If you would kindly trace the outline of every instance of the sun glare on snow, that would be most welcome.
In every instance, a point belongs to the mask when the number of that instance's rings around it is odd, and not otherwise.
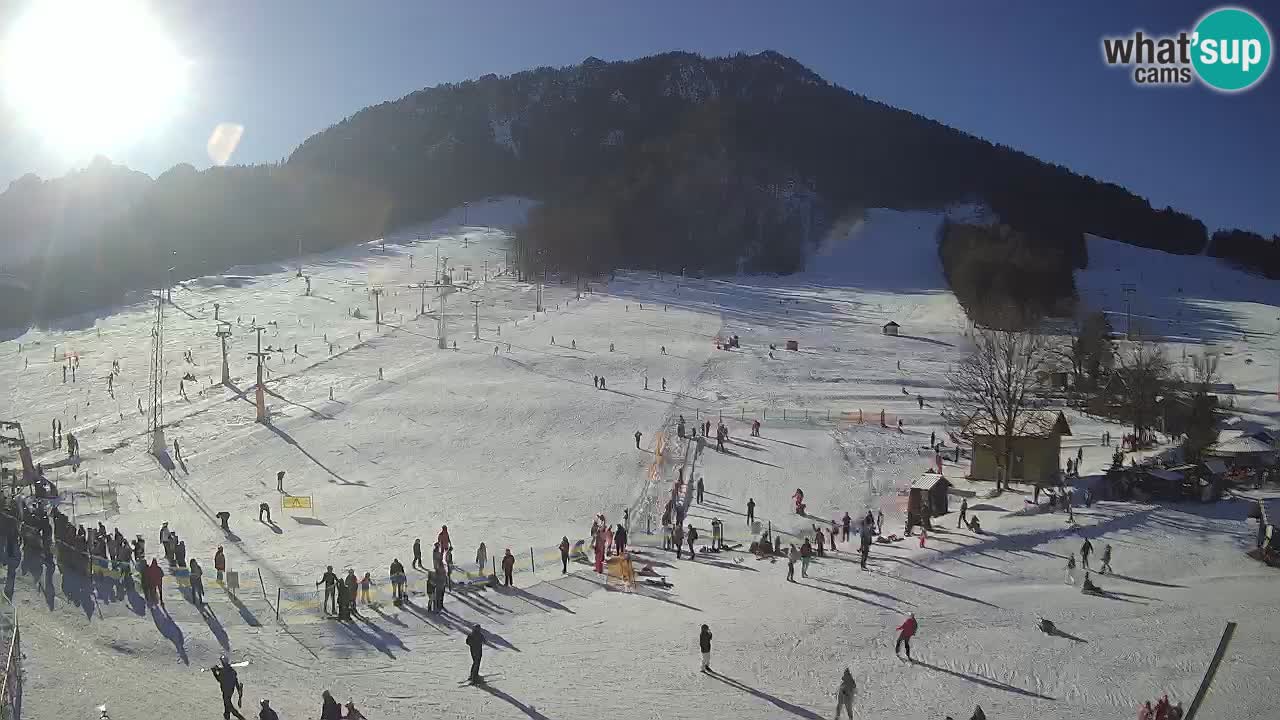
[[[186,62],[142,0],[37,0],[14,22],[0,42],[0,76],[5,102],[16,116],[58,150],[69,153],[107,152],[140,139],[149,131],[157,129],[177,112],[186,90]]]

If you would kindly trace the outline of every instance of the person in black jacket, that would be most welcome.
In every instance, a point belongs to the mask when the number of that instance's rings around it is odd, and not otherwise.
[[[322,694],[322,703],[321,720],[341,720],[341,707],[333,698],[329,690],[325,690]]]
[[[615,546],[616,554],[620,556],[625,553],[627,537],[627,533],[625,528],[622,524],[618,524],[614,534]]]
[[[398,603],[406,597],[405,588],[406,580],[405,571],[398,558],[394,558],[390,566],[389,573],[391,582],[393,589],[393,602]]]
[[[711,652],[712,634],[707,624],[702,624],[699,636],[699,643],[702,659],[701,671],[706,672],[711,672],[710,666]]]
[[[224,707],[224,720],[228,720],[233,715],[241,720],[246,720],[233,703],[233,698],[237,691],[243,696],[243,686],[238,680],[238,675],[235,669],[229,663],[224,655],[220,661],[220,665],[210,668],[214,679],[219,683]]]
[[[472,663],[469,678],[469,682],[476,683],[481,681],[480,670],[485,639],[480,624],[475,624],[467,637],[465,642],[469,646]]]
[[[330,612],[329,608],[332,603],[333,606],[333,613],[337,614],[336,591],[336,587],[338,582],[338,578],[334,572],[332,566],[328,566],[326,571],[316,585],[324,584],[323,608],[325,612]]]
[[[259,713],[259,720],[279,720],[277,713],[269,705],[269,700],[263,699],[261,702],[261,709]]]

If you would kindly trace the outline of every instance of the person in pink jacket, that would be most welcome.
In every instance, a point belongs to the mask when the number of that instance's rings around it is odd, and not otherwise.
[[[911,649],[910,640],[916,632],[918,625],[913,612],[909,616],[897,629],[899,633],[895,647],[895,655],[898,655],[901,647],[905,645],[907,658],[911,660]]]

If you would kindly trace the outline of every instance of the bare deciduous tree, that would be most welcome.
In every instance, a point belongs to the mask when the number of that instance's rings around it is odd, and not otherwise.
[[[944,413],[950,423],[972,439],[976,450],[983,437],[1000,439],[990,449],[995,455],[998,468],[997,490],[1002,489],[1012,464],[1013,438],[1029,434],[1039,434],[1048,430],[1044,415],[1035,411],[1030,398],[1039,372],[1045,368],[1049,353],[1044,337],[1036,333],[988,329],[974,332],[974,350],[951,369]]]
[[[1172,390],[1170,363],[1161,346],[1150,342],[1137,342],[1118,356],[1109,391],[1112,406],[1119,411],[1119,419],[1131,425],[1139,440],[1144,437],[1144,431],[1152,427],[1157,417],[1160,398]]]

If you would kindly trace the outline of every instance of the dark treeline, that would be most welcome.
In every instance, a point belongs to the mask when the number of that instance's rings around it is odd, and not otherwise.
[[[1040,318],[1052,316],[1071,316],[1075,307],[1074,265],[1070,250],[1059,245],[1056,237],[1047,238],[1016,230],[1007,225],[993,225],[944,222],[939,231],[939,253],[948,283],[970,319],[980,326],[1019,330],[1034,326]]]
[[[1240,268],[1261,274],[1269,278],[1280,278],[1280,234],[1269,239],[1258,234],[1237,229],[1216,231],[1211,238],[1207,252],[1211,256],[1221,258]]]
[[[172,264],[176,280],[292,255],[301,236],[308,251],[376,237],[392,228],[426,220],[466,200],[517,193],[545,202],[521,238],[521,255],[527,267],[600,270],[619,265],[696,271],[792,272],[800,267],[808,245],[850,210],[869,207],[934,208],[957,202],[985,202],[999,217],[1075,267],[1084,266],[1083,232],[1176,253],[1199,253],[1208,240],[1202,223],[1169,209],[1157,210],[1132,193],[831,85],[792,59],[768,52],[709,59],[680,52],[609,64],[592,58],[575,67],[538,69],[426,89],[360,112],[305,140],[281,165],[195,170],[183,165],[159,177],[131,212],[105,226],[83,254],[34,260],[15,272],[38,282],[32,306],[40,319],[118,299],[125,290],[152,287]]]

